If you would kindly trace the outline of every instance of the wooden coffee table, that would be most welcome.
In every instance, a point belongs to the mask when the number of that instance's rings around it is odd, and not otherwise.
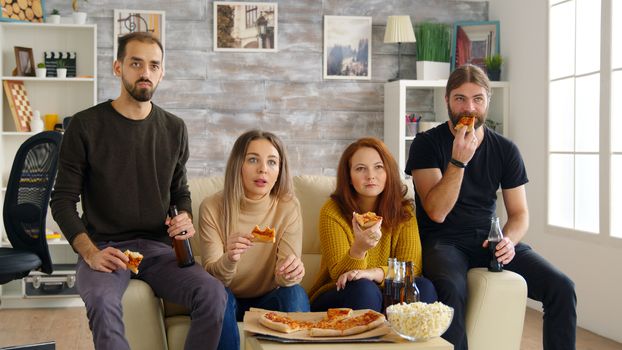
[[[437,338],[424,342],[410,342],[396,336],[388,335],[390,339],[396,341],[393,343],[386,342],[376,343],[290,343],[290,344],[258,339],[254,336],[248,334],[245,338],[245,350],[285,350],[294,348],[308,350],[337,350],[346,349],[369,350],[389,349],[390,350],[396,349],[427,350],[453,350],[453,345],[441,338]]]

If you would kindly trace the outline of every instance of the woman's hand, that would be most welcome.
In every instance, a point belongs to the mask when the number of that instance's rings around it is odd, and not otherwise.
[[[347,283],[348,282],[357,280],[365,278],[376,282],[382,279],[384,275],[384,271],[379,268],[371,268],[373,269],[353,270],[344,273],[337,278],[336,287],[337,291],[344,289]]]
[[[301,280],[304,276],[305,272],[304,265],[300,258],[293,254],[290,254],[286,259],[276,266],[275,273],[276,276],[282,276],[282,278],[288,281],[297,281]]]
[[[382,220],[379,221],[371,227],[366,229],[362,229],[356,221],[353,214],[352,223],[353,230],[354,236],[354,241],[350,250],[350,256],[354,258],[359,259],[363,258],[368,250],[376,246],[382,236],[381,228]]]
[[[230,261],[234,262],[238,262],[241,258],[242,254],[246,252],[249,248],[253,246],[253,242],[251,241],[252,235],[250,234],[235,233],[227,237],[226,250],[227,257]]]

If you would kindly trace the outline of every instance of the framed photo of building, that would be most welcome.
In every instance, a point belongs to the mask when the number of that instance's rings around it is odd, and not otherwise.
[[[14,48],[16,63],[16,68],[17,76],[35,76],[35,68],[32,48],[21,47],[15,46]]]
[[[123,9],[114,9],[113,26],[113,61],[116,60],[118,47],[118,38],[126,34],[134,32],[146,32],[150,33],[161,42],[163,47],[165,47],[165,12],[163,11],[135,10]]]
[[[356,79],[371,80],[371,63],[372,17],[330,16],[324,16],[324,46],[323,79]]]
[[[467,21],[463,22],[455,22],[452,40],[451,65],[451,71],[458,67],[467,63],[473,64],[485,69],[485,65],[484,61],[486,57],[492,56],[500,53],[500,26],[499,21]]]
[[[246,2],[222,2],[216,1],[214,4],[214,26],[213,30],[214,40],[214,51],[260,52],[274,52],[278,51],[278,3]]]

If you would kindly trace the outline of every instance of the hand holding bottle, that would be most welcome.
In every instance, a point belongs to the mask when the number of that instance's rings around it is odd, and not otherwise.
[[[190,227],[188,227],[189,216],[185,213],[179,215],[176,205],[172,205],[169,210],[170,219],[165,222],[169,225],[168,233],[171,238],[173,247],[176,255],[177,261],[179,267],[185,267],[194,265],[194,259],[192,250],[189,239],[194,235],[194,230],[191,220],[189,223]]]

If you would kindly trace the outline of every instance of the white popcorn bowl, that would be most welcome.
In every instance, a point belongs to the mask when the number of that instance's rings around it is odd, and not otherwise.
[[[453,318],[454,309],[439,302],[432,304],[428,304],[419,302],[410,304],[398,304],[389,306],[386,310],[388,320],[392,328],[399,336],[410,341],[426,341],[433,338],[440,337],[447,329],[450,325]],[[432,312],[436,309],[436,313]]]

